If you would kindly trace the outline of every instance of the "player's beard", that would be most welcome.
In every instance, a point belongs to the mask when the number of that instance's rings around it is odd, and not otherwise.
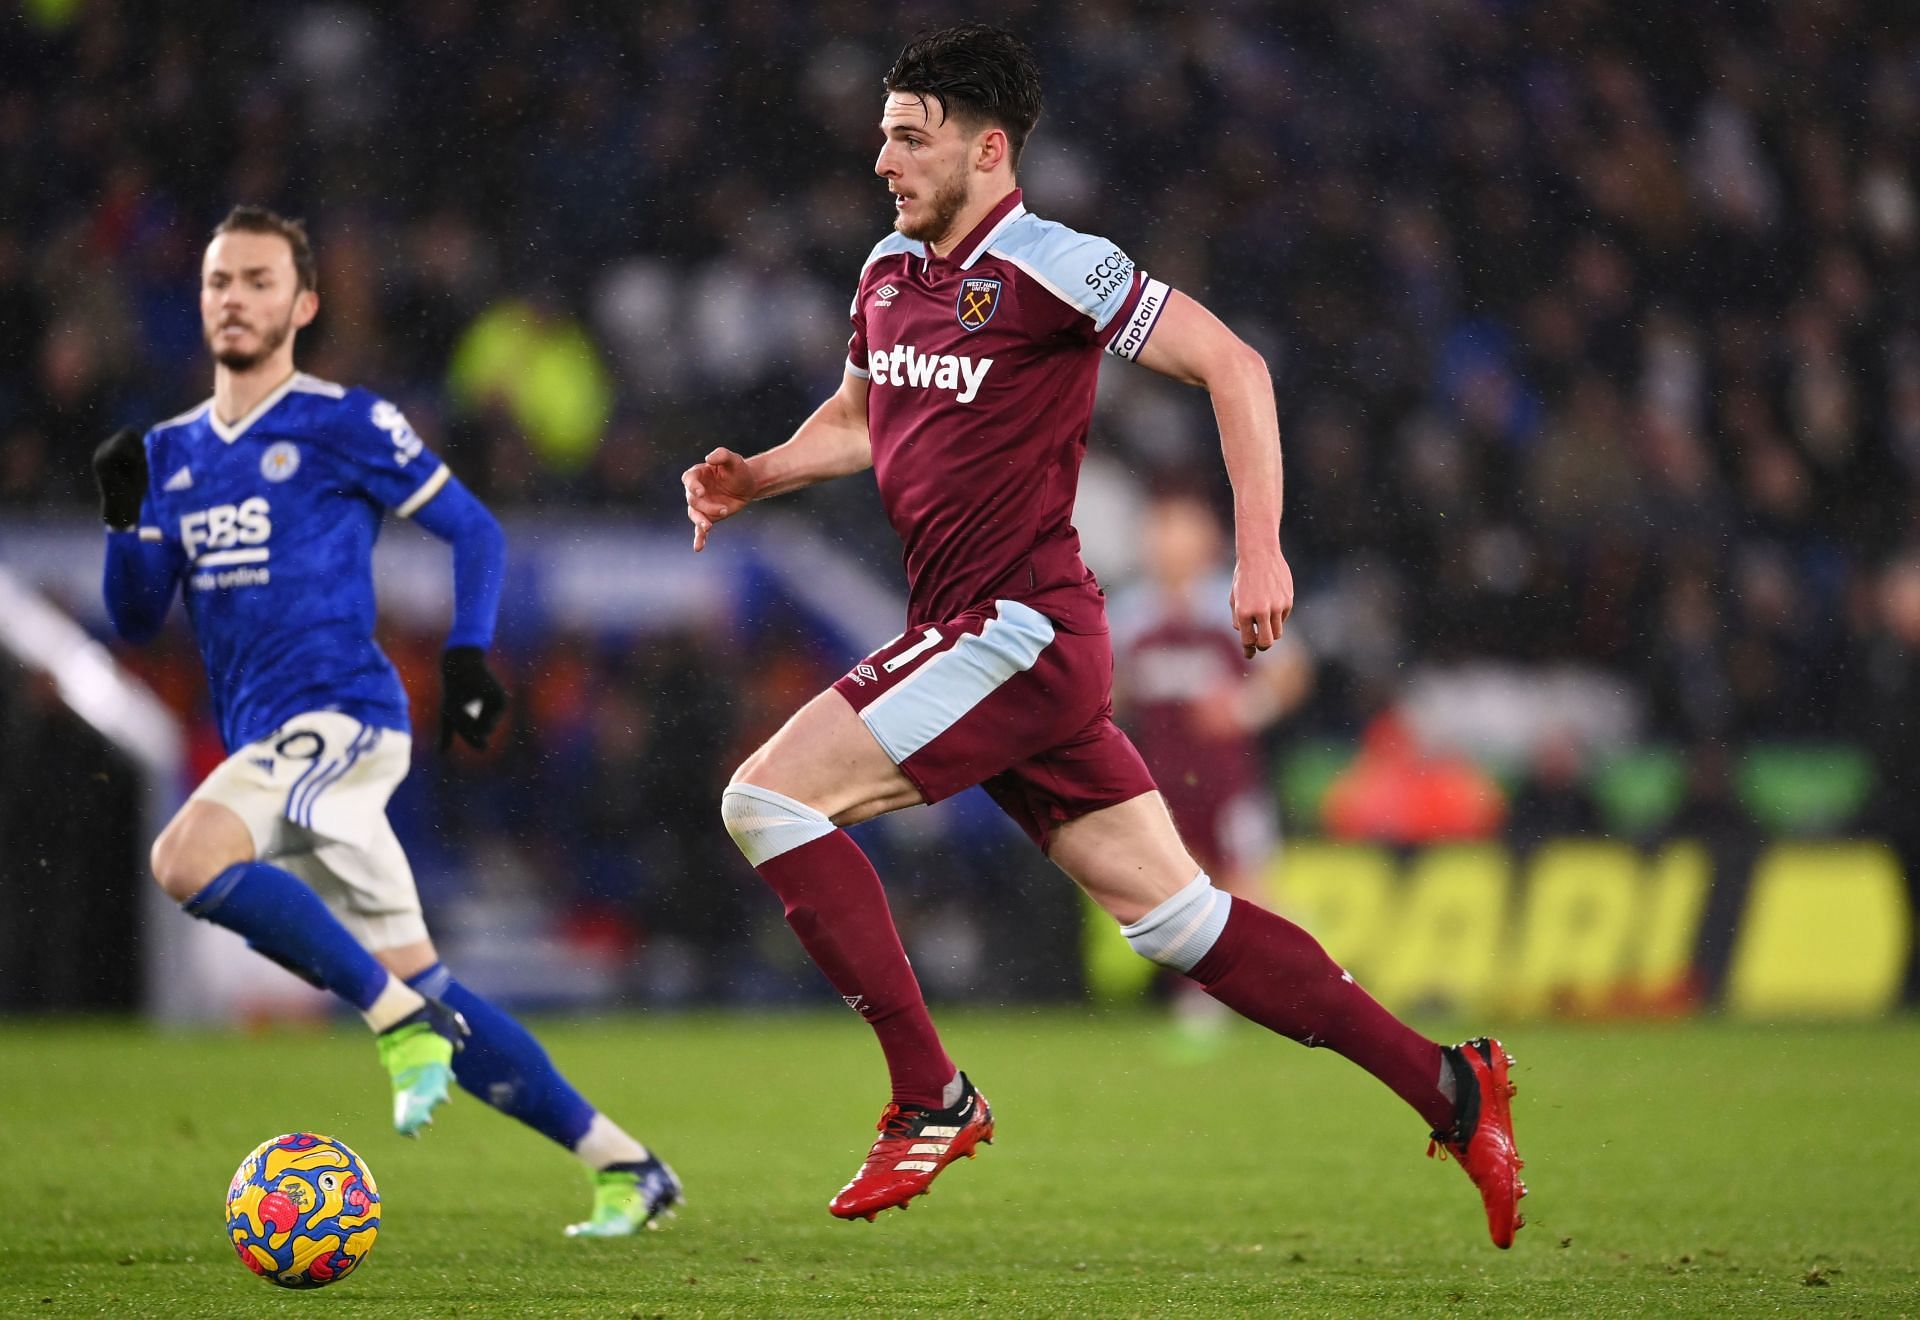
[[[927,201],[925,218],[909,226],[903,220],[895,226],[903,236],[919,242],[933,242],[945,237],[968,200],[968,172],[964,164],[938,184]]]
[[[214,341],[220,326],[206,336],[215,361],[220,365],[230,370],[244,373],[251,370],[272,357],[291,333],[294,308],[290,305],[286,315],[277,326],[270,326],[259,332],[259,346],[250,351],[215,348]]]

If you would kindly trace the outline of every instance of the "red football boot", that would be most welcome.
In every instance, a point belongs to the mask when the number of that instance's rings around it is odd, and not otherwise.
[[[905,1206],[911,1199],[926,1192],[939,1172],[959,1157],[973,1158],[980,1143],[991,1143],[994,1133],[993,1115],[987,1100],[962,1073],[963,1095],[953,1107],[938,1110],[888,1104],[877,1127],[881,1135],[850,1182],[830,1202],[829,1211],[839,1218],[874,1220],[882,1210]]]
[[[1467,1173],[1483,1197],[1492,1243],[1506,1250],[1525,1221],[1516,1207],[1528,1190],[1518,1174],[1525,1162],[1517,1155],[1509,1100],[1517,1088],[1508,1078],[1513,1061],[1498,1040],[1477,1037],[1446,1050],[1458,1086],[1456,1116],[1450,1130],[1432,1132],[1428,1157],[1451,1155]]]

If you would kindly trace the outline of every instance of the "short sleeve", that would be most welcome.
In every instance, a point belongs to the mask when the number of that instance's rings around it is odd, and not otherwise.
[[[445,464],[427,448],[399,408],[389,401],[356,389],[346,399],[347,416],[340,432],[354,485],[382,507],[406,517],[425,504],[446,482],[450,474]]]
[[[1073,315],[1070,334],[1126,358],[1136,355],[1165,305],[1168,286],[1145,275],[1119,246],[1106,238],[1079,232],[1053,222],[1035,221],[1010,231],[990,249],[994,255],[1013,263],[1048,291]]]
[[[860,277],[849,313],[852,325],[845,370],[865,380],[871,376],[866,315],[868,281],[875,265],[887,257],[903,255],[924,257],[926,249],[919,243],[896,233],[889,233],[874,246],[863,264]],[[884,300],[894,297],[894,291],[883,281],[876,296]]]
[[[864,379],[869,378],[867,329],[863,301],[858,288],[849,313],[852,326],[846,368],[848,372]],[[864,288],[864,273],[861,283]]]
[[[1063,284],[1071,291],[1074,303],[1091,319],[1096,332],[1106,332],[1129,300],[1137,279],[1135,263],[1120,247],[1105,238],[1068,232],[1072,236],[1062,241],[1055,257]]]

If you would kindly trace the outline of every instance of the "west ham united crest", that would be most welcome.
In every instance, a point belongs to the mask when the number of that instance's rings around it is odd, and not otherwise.
[[[980,329],[992,318],[997,309],[1002,288],[1002,280],[990,278],[968,278],[962,281],[956,304],[956,311],[959,322],[964,329],[970,332]]]

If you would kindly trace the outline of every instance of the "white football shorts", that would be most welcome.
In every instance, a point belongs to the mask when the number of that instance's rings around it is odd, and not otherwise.
[[[321,711],[294,716],[268,736],[240,749],[219,765],[188,799],[216,802],[237,813],[251,833],[257,859],[284,868],[310,885],[365,947],[375,951],[428,938],[413,873],[386,814],[386,804],[410,767],[411,739],[405,732],[368,726],[342,713]]]

